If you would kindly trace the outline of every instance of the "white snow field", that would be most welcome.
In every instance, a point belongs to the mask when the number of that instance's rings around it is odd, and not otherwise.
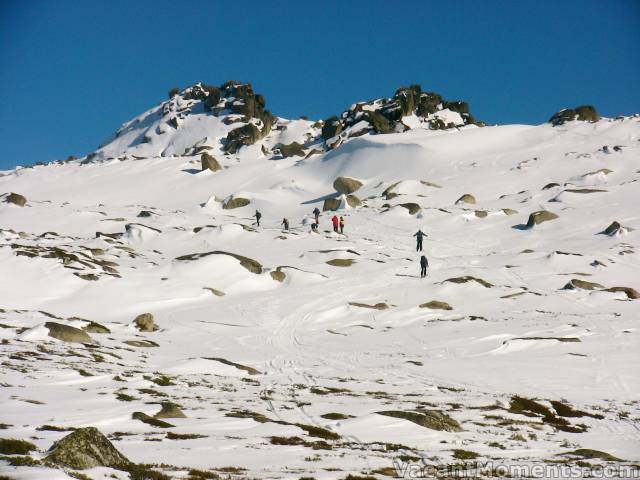
[[[478,127],[431,131],[408,119],[416,128],[404,132],[347,138],[338,148],[307,157],[283,158],[270,152],[279,143],[322,144],[313,122],[278,120],[279,129],[235,154],[223,154],[218,141],[231,127],[195,108],[179,127],[180,135],[159,132],[151,110],[91,158],[2,172],[0,194],[19,193],[27,198],[25,207],[0,202],[0,355],[0,438],[24,439],[36,444],[31,467],[17,455],[0,455],[0,476],[19,479],[68,479],[77,473],[40,462],[51,445],[78,427],[97,426],[132,463],[153,464],[159,478],[316,478],[393,478],[399,465],[446,467],[478,465],[623,468],[640,463],[640,300],[635,298],[640,287],[640,116],[540,126],[521,125]],[[319,233],[311,232],[312,210],[336,194],[332,185],[337,176],[352,176],[364,184],[356,193],[364,205],[335,212],[347,219],[344,235],[330,232],[331,211],[323,212]],[[110,331],[88,328],[93,343],[70,343],[50,337],[47,321],[85,328],[92,320]],[[170,424],[156,426],[131,418],[135,411],[155,415],[164,401],[178,404],[187,417],[163,419]],[[223,166],[222,171],[200,171],[200,155],[182,155],[199,141]],[[430,263],[427,278],[420,279],[414,233],[420,228],[428,235],[423,246]],[[101,466],[80,472],[90,479],[129,479],[129,473]],[[136,315],[152,313],[159,330],[141,333],[132,323]],[[527,228],[529,214],[543,209],[559,217]],[[250,199],[248,206],[223,210],[221,201],[232,196]],[[475,471],[477,477],[501,476],[496,468]],[[463,194],[474,195],[476,204],[456,202]],[[259,228],[252,217],[257,208],[264,214]],[[621,225],[609,235],[601,233],[614,221]],[[291,231],[281,230],[283,216],[291,221]],[[406,203],[417,203],[421,209],[412,215]],[[136,143],[150,129],[150,141]]]

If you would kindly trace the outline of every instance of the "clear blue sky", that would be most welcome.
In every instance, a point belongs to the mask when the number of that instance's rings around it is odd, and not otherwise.
[[[558,109],[591,102],[605,117],[640,112],[640,0],[425,1],[245,1],[0,0],[0,168],[87,154],[127,120],[164,100],[171,86],[184,87],[198,80],[217,85],[229,79],[253,82],[255,90],[266,95],[268,107],[279,116],[321,118],[338,113],[355,101],[392,95],[398,86],[417,83],[450,99],[468,100],[476,117],[491,123],[543,123]]]

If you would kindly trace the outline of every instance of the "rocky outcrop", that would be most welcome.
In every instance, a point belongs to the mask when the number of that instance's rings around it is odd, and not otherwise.
[[[475,204],[476,200],[474,196],[470,194],[464,194],[454,203],[457,204],[455,205],[464,203],[469,204]]]
[[[160,328],[155,324],[154,317],[151,313],[144,313],[139,315],[135,318],[133,322],[135,326],[139,331],[148,332],[152,332],[156,331]]]
[[[478,283],[486,288],[490,288],[494,285],[480,278],[475,277],[471,276],[464,276],[460,277],[450,278],[441,282],[443,283],[448,282],[452,283],[459,284],[467,283],[472,281]]]
[[[362,187],[363,183],[358,180],[349,177],[341,176],[335,179],[333,183],[333,188],[338,192],[346,195],[351,194],[355,192]]]
[[[200,259],[210,255],[228,255],[240,261],[240,265],[252,273],[257,274],[262,274],[262,265],[258,262],[254,260],[244,256],[228,252],[222,251],[212,251],[210,252],[201,253],[179,256],[175,260],[181,261],[192,261]]]
[[[536,225],[559,218],[555,213],[546,210],[542,210],[531,213],[526,224],[526,228],[532,228]]]
[[[26,205],[27,201],[26,197],[22,195],[13,192],[6,196],[4,200],[6,203],[10,203],[18,206],[23,207]]]
[[[548,120],[554,126],[558,126],[571,121],[577,120],[581,121],[594,122],[598,121],[600,117],[595,107],[588,105],[584,105],[571,109],[564,109],[557,112]]]
[[[389,309],[389,305],[383,302],[381,302],[374,304],[368,304],[357,302],[348,302],[349,305],[352,306],[356,307],[369,309],[380,310],[380,311]]]
[[[132,415],[132,419],[137,420],[154,427],[159,428],[170,428],[174,427],[174,425],[159,419],[150,416],[142,412],[134,412]]]
[[[187,417],[177,404],[170,402],[163,402],[161,405],[161,410],[153,416],[157,419],[170,418],[187,418]]]
[[[351,194],[346,196],[346,201],[347,205],[352,208],[356,208],[362,205],[362,201],[355,195]]]
[[[303,145],[296,142],[293,142],[287,145],[283,144],[278,145],[277,148],[282,156],[286,158],[294,156],[304,157],[305,153]]]
[[[441,310],[451,310],[453,309],[448,303],[441,301],[434,300],[424,303],[419,306],[421,308],[425,308]]]
[[[607,228],[599,233],[610,236],[614,236],[622,234],[633,231],[635,229],[628,227],[624,227],[618,221],[613,221]]]
[[[618,292],[624,292],[627,296],[627,298],[632,300],[639,299],[640,299],[640,293],[636,290],[634,288],[628,287],[612,287],[604,289],[604,291],[609,292],[617,293]]]
[[[49,336],[65,342],[78,343],[93,343],[92,339],[84,330],[67,325],[54,322],[46,322],[45,327],[49,330],[48,334]]]
[[[118,469],[127,468],[131,462],[111,444],[109,440],[95,427],[85,427],[76,430],[53,444],[44,459],[44,460],[60,466],[75,469],[85,469],[97,467],[108,467]]]
[[[327,141],[338,136],[347,138],[360,136],[367,133],[381,134],[398,132],[402,132],[410,128],[402,122],[404,116],[416,115],[425,128],[436,129],[447,129],[471,124],[482,125],[469,112],[469,104],[461,101],[446,101],[438,93],[424,92],[419,84],[410,86],[399,88],[392,98],[381,98],[365,102],[358,102],[342,113],[339,117],[333,116],[324,121],[322,128],[322,136],[325,140],[328,148],[335,148],[340,145],[340,141]]]
[[[572,279],[561,289],[566,290],[576,290],[574,289],[591,290],[604,289],[605,287],[603,285],[578,279]]]
[[[201,168],[203,171],[207,169],[214,172],[221,170],[222,168],[220,164],[216,158],[204,151],[201,156]]]
[[[235,197],[231,196],[223,203],[222,208],[226,210],[234,209],[243,207],[250,204],[250,200],[245,198],[239,197]]]
[[[404,203],[399,205],[400,206],[408,210],[409,214],[414,215],[418,213],[421,209],[420,205],[416,203]]]
[[[398,411],[381,411],[376,413],[380,415],[408,420],[418,425],[434,430],[450,432],[462,432],[463,430],[459,423],[449,416],[438,410],[422,410],[414,412]]]
[[[335,211],[339,209],[341,204],[341,202],[340,198],[328,198],[324,200],[322,211]]]

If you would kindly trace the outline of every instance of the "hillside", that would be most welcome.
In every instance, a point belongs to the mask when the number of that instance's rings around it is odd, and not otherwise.
[[[633,465],[640,461],[638,343],[640,213],[640,116],[596,120],[565,111],[560,120],[540,125],[482,126],[463,102],[449,102],[415,87],[400,90],[391,98],[358,103],[327,121],[287,120],[268,112],[265,99],[244,84],[230,83],[225,87],[190,86],[125,125],[87,158],[4,172],[0,178],[0,336],[2,344],[0,437],[29,440],[38,448],[30,454],[38,463],[51,445],[75,428],[95,426],[134,464],[153,464],[169,478],[211,478],[188,470],[212,471],[223,478],[346,478],[348,474],[387,478],[406,462],[450,468],[468,460],[503,465]],[[15,478],[73,478],[54,465],[18,466],[26,457],[0,456],[0,473]],[[414,232],[425,231],[424,252],[430,263],[427,278],[420,279]],[[98,467],[82,472],[90,478],[131,478],[120,470]],[[341,194],[333,186],[337,176],[359,180],[359,189]],[[347,220],[344,235],[332,232],[329,221],[335,210]],[[155,419],[151,417],[177,404],[185,417]],[[133,319],[151,312],[157,329],[141,327]],[[310,229],[315,207],[323,210],[318,234]],[[257,208],[263,215],[259,228],[252,217]],[[289,232],[280,227],[284,216],[292,223]]]

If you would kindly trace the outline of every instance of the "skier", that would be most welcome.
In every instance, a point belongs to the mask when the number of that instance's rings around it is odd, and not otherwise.
[[[428,263],[426,256],[422,255],[420,259],[421,273],[421,278],[422,278],[426,277],[427,273]]]
[[[256,212],[254,216],[256,218],[256,222],[258,227],[260,226],[260,220],[262,216],[262,215],[257,209]]]
[[[339,220],[340,232],[342,235],[343,233],[343,232],[345,224],[345,220],[343,216],[340,216]]]
[[[283,218],[282,225],[284,229],[284,230],[288,231],[289,229],[289,222],[287,218]]]
[[[416,251],[422,251],[422,246],[423,236],[427,236],[425,233],[420,230],[418,230],[413,236],[417,237],[417,240]]]
[[[339,224],[339,220],[337,216],[334,215],[331,220],[333,225],[333,228],[334,232],[338,233]]]
[[[319,224],[319,220],[320,210],[316,207],[313,211],[313,212],[315,219],[316,224]]]

